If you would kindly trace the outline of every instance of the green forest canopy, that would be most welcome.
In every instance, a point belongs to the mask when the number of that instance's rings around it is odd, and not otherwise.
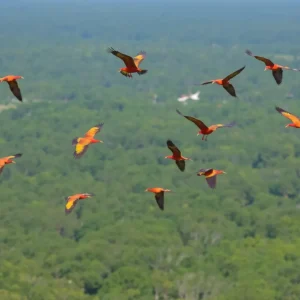
[[[244,54],[245,48],[285,65],[300,69],[300,4],[253,6],[249,4],[220,6],[192,3],[167,4],[146,2],[129,5],[117,3],[62,3],[18,1],[1,5],[0,22],[2,30],[0,34],[1,48],[0,64],[1,76],[12,74],[25,76],[19,82],[25,102],[21,104],[13,98],[6,83],[0,84],[1,157],[21,152],[23,156],[13,165],[6,166],[0,178],[2,197],[0,204],[0,299],[43,300],[78,299],[125,300],[241,300],[298,300],[300,296],[299,280],[300,276],[300,224],[299,211],[300,143],[298,130],[283,127],[290,122],[275,111],[277,105],[300,116],[300,73],[284,71],[283,85],[277,86],[270,72],[263,72],[264,64]],[[148,55],[142,65],[149,73],[129,79],[116,73],[123,63],[105,51],[110,46],[129,55],[145,50]],[[104,121],[104,127],[100,134],[104,144],[93,145],[80,160],[74,160],[72,139],[83,134],[92,126]],[[208,124],[238,122],[236,127],[218,130],[205,142],[196,136],[198,128],[175,113],[177,108],[186,115],[196,116]],[[230,97],[220,86],[197,87],[193,84],[224,76],[245,65],[245,70],[232,81],[239,98]],[[171,153],[166,146],[166,139],[171,139],[191,161],[186,162],[186,171],[182,174],[172,162],[163,158]],[[79,204],[69,216],[64,215],[64,197],[79,192],[93,192],[96,196]],[[195,176],[199,168],[224,169],[228,173],[218,177],[217,190],[209,189],[204,178]],[[176,192],[165,196],[165,211],[159,211],[152,194],[144,192],[145,188],[156,186],[168,188]],[[185,106],[176,101],[178,95],[201,89],[200,101],[191,101]],[[155,93],[158,97],[156,105],[152,100]]]

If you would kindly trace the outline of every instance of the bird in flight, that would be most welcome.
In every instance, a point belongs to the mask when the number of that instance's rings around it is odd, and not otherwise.
[[[207,126],[200,120],[190,116],[185,116],[177,109],[176,108],[176,112],[180,115],[184,117],[195,124],[200,130],[197,135],[203,134],[202,139],[203,140],[207,141],[207,136],[214,132],[215,131],[219,128],[230,127],[232,127],[236,125],[236,123],[234,122],[227,124],[217,124],[209,126],[209,127]]]
[[[201,100],[199,99],[200,91],[195,92],[197,93],[192,94],[192,93],[189,95],[190,99],[196,101]]]
[[[214,189],[216,186],[216,176],[220,174],[225,174],[227,173],[221,170],[211,169],[200,169],[197,174],[197,176],[205,176],[207,182],[210,188]]]
[[[272,72],[272,74],[275,80],[278,85],[281,84],[283,77],[283,69],[286,70],[300,71],[300,69],[294,69],[287,66],[283,66],[276,64],[275,64],[269,59],[259,56],[253,55],[253,54],[250,50],[246,50],[245,52],[246,54],[255,58],[265,63],[266,66],[265,67],[264,71],[269,70],[273,71]]]
[[[73,139],[72,144],[73,145],[75,145],[75,149],[74,154],[73,154],[75,158],[80,158],[87,150],[90,144],[99,143],[103,143],[103,141],[95,139],[94,138],[95,135],[99,132],[100,132],[104,124],[105,123],[101,123],[101,124],[96,125],[90,129],[85,133],[84,137],[77,137]]]
[[[233,86],[229,81],[231,79],[236,76],[244,70],[245,66],[230,74],[223,79],[218,79],[207,81],[200,84],[202,85],[213,84],[215,83],[219,85],[222,85],[223,87],[231,96],[236,97],[237,97],[236,94],[235,90]]]
[[[75,194],[71,196],[65,197],[66,204],[65,205],[65,213],[66,215],[70,213],[74,208],[79,200],[83,200],[91,197],[95,195],[93,194],[87,193],[84,193],[80,194]]]
[[[0,174],[1,174],[5,166],[5,165],[13,163],[17,163],[12,159],[20,157],[23,155],[21,153],[1,158],[0,159]]]
[[[164,189],[159,187],[155,187],[153,188],[148,188],[144,191],[149,192],[151,192],[155,194],[155,198],[158,206],[161,210],[164,210],[164,193],[166,192],[170,192],[172,191],[168,189]]]
[[[293,122],[289,124],[288,123],[285,127],[287,128],[288,127],[300,128],[300,119],[296,116],[284,110],[283,109],[276,106],[275,109],[283,116],[291,120]]]
[[[0,82],[6,81],[8,84],[11,91],[16,98],[21,102],[22,102],[22,97],[20,89],[17,82],[18,79],[24,79],[24,77],[20,76],[11,75],[7,75],[7,76],[0,78]]]
[[[137,73],[140,75],[146,74],[148,70],[140,69],[139,67],[140,63],[144,60],[146,56],[146,52],[142,51],[137,54],[137,56],[133,57],[127,55],[115,50],[112,48],[108,48],[107,52],[111,53],[122,60],[126,66],[126,67],[121,68],[120,67],[119,72],[126,77],[132,78],[132,73]]]
[[[171,140],[167,140],[167,145],[170,150],[174,154],[169,156],[164,157],[170,159],[175,160],[175,162],[180,171],[182,171],[182,173],[185,169],[185,160],[193,160],[189,158],[187,158],[182,156],[180,151],[176,146]]]

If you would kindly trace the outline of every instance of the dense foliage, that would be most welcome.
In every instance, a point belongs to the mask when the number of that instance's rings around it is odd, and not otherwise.
[[[1,30],[0,37],[1,45],[0,68],[2,76],[12,74],[25,76],[19,83],[25,100],[23,104],[13,100],[6,83],[0,84],[1,157],[22,152],[17,164],[6,166],[1,176],[0,227],[0,299],[23,300],[97,299],[106,300],[298,300],[300,296],[300,224],[299,211],[300,143],[298,130],[283,127],[290,122],[275,111],[275,104],[300,116],[300,73],[284,71],[283,85],[277,86],[270,72],[263,72],[263,64],[244,54],[246,47],[256,54],[268,57],[281,64],[300,68],[300,4],[279,4],[262,7],[213,4],[205,5],[190,3],[161,4],[157,2],[107,3],[77,1],[75,5],[60,3],[19,1],[1,4],[0,18]],[[235,99],[218,86],[201,87],[200,101],[184,106],[175,100],[180,94],[197,90],[196,83],[226,75],[244,65],[246,70],[232,80],[239,98]],[[123,63],[105,51],[109,45],[132,56],[142,49],[149,53],[142,66],[150,71],[145,75],[127,79],[116,72]],[[105,122],[99,137],[105,143],[93,145],[80,160],[74,160],[71,141],[99,122]],[[185,114],[198,117],[208,124],[236,121],[237,127],[221,129],[209,137],[206,143],[196,136],[197,128],[175,112],[177,107]],[[182,174],[173,162],[163,158],[170,154],[165,141],[170,138],[192,161],[188,161],[186,171]],[[197,177],[196,173],[201,167],[223,169],[227,174],[219,176],[216,190],[209,189],[203,177]],[[96,197],[80,202],[70,215],[64,215],[64,197],[79,192],[93,192]],[[144,192],[145,188],[159,186],[175,191],[165,195],[165,211],[159,211],[152,194]]]

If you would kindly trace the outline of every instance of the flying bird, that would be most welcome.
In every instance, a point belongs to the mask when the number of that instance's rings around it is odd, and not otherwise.
[[[213,84],[215,83],[219,85],[222,85],[223,87],[231,96],[236,97],[237,97],[236,94],[235,90],[233,86],[229,81],[231,79],[236,76],[244,70],[245,66],[241,68],[225,77],[224,79],[220,79],[212,80],[201,83],[201,85]]]
[[[225,174],[227,173],[221,170],[211,169],[200,169],[197,174],[197,176],[205,176],[207,182],[210,188],[214,189],[216,186],[216,176],[220,174]]]
[[[151,192],[155,194],[155,198],[158,206],[161,210],[164,210],[164,193],[166,192],[170,192],[172,191],[168,189],[164,189],[159,187],[155,187],[153,188],[148,188],[144,191],[149,192]]]
[[[175,160],[175,162],[178,168],[183,172],[185,169],[185,160],[193,160],[189,158],[187,158],[182,156],[180,151],[176,146],[171,140],[167,140],[167,145],[170,150],[174,154],[169,156],[164,157],[170,159]]]
[[[296,116],[286,111],[281,108],[277,107],[274,108],[283,116],[291,120],[293,123],[288,124],[285,126],[286,128],[289,127],[300,128],[300,119]]]
[[[146,74],[148,70],[140,69],[139,67],[140,63],[144,60],[146,56],[146,52],[142,51],[137,54],[137,56],[133,57],[127,55],[115,50],[112,48],[108,48],[107,52],[111,53],[122,60],[126,66],[126,67],[121,68],[120,67],[119,72],[126,77],[132,78],[132,73],[137,73],[140,75]]]
[[[23,155],[21,153],[1,158],[0,159],[0,174],[1,174],[5,166],[5,165],[13,163],[17,163],[12,159],[20,157]]]
[[[253,54],[250,50],[246,50],[245,53],[265,63],[266,67],[265,67],[264,71],[269,70],[273,71],[272,72],[272,74],[275,80],[278,85],[281,84],[283,77],[283,69],[286,70],[300,71],[300,69],[294,69],[287,66],[283,66],[276,64],[275,64],[269,59],[259,56],[253,55]]]
[[[22,97],[20,89],[17,82],[18,79],[24,79],[24,77],[20,76],[11,75],[7,75],[7,76],[0,78],[0,82],[6,81],[8,84],[11,91],[16,98],[21,102],[22,102]]]
[[[176,99],[180,102],[184,102],[182,103],[187,104],[185,102],[191,97],[187,95],[182,95],[178,98]]]
[[[190,116],[185,116],[177,109],[176,108],[176,112],[180,115],[184,117],[195,124],[200,130],[197,135],[203,134],[202,139],[203,140],[207,141],[207,136],[214,132],[215,131],[219,128],[230,127],[232,127],[236,125],[236,123],[234,122],[227,124],[217,124],[209,126],[209,127],[207,126],[200,120]]]
[[[75,194],[71,196],[65,197],[66,204],[65,205],[65,213],[66,215],[70,213],[74,208],[79,200],[83,200],[91,197],[95,195],[93,194],[87,193],[84,193],[80,194]]]
[[[90,129],[85,133],[84,137],[77,137],[72,140],[72,145],[75,145],[74,157],[76,158],[80,158],[87,150],[90,144],[99,143],[104,143],[104,142],[100,140],[94,139],[94,136],[99,132],[100,132],[104,124],[105,123],[101,123],[101,124],[96,125]]]

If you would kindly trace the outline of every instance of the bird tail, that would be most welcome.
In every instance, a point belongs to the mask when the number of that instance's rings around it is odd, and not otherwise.
[[[144,69],[140,70],[139,72],[136,72],[140,75],[142,75],[148,72],[148,70],[142,70]]]

